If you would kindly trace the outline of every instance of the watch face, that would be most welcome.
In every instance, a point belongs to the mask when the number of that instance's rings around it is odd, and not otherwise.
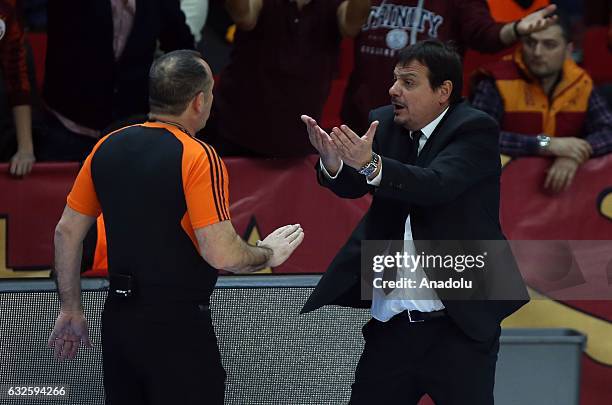
[[[548,146],[550,142],[550,138],[548,136],[538,135],[536,138],[538,142],[538,144],[540,148],[544,148]]]

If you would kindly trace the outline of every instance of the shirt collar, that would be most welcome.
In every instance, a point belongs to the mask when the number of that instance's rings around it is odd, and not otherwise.
[[[448,107],[436,118],[420,130],[425,138],[425,139],[429,139],[429,138],[432,134],[440,122],[447,112],[450,106],[446,106]]]

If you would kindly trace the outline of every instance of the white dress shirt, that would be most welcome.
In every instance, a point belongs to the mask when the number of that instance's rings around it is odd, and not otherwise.
[[[395,315],[406,310],[417,310],[423,312],[430,312],[440,310],[444,308],[443,304],[439,299],[434,290],[428,289],[397,289],[386,296],[381,289],[373,289],[373,295],[371,311],[373,317],[379,321],[386,322]],[[437,126],[447,112],[448,106],[438,117],[421,129],[422,135],[419,141],[418,153],[420,153]],[[409,255],[416,255],[410,220],[410,215],[408,215],[405,222],[404,243],[404,251]],[[414,279],[419,286],[420,280],[427,277],[420,266],[413,272],[408,269],[398,268],[397,275],[399,277]],[[381,167],[378,175],[374,179],[366,181],[369,185],[379,186],[383,175],[382,159],[380,162]],[[343,168],[343,162],[335,176],[330,176],[321,161],[320,166],[325,176],[331,179],[335,179]]]

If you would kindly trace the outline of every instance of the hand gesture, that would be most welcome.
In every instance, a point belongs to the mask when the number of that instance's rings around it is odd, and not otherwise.
[[[330,135],[333,143],[341,159],[349,166],[358,170],[370,162],[372,158],[372,146],[374,138],[379,122],[374,120],[364,136],[360,137],[346,125],[341,125],[341,128],[334,127]]]
[[[271,233],[262,241],[258,242],[258,246],[270,248],[273,252],[267,264],[268,267],[275,267],[279,266],[285,262],[293,252],[302,242],[304,238],[304,234],[303,230],[299,224],[293,225],[286,225],[277,229]]]
[[[314,119],[306,115],[302,115],[301,118],[306,125],[310,142],[320,155],[322,162],[326,169],[333,175],[338,172],[341,164],[341,160],[333,144],[330,136],[323,130],[322,130]]]
[[[92,345],[89,339],[88,326],[86,319],[82,311],[70,312],[61,310],[48,341],[48,346],[54,349],[54,357],[59,360],[72,359],[76,356],[80,344],[91,349]]]
[[[30,172],[35,161],[35,157],[32,152],[20,151],[18,150],[13,156],[10,161],[10,174],[14,176],[24,176]]]
[[[522,18],[516,28],[519,35],[523,36],[543,30],[556,22],[558,18],[556,15],[552,15],[558,6],[552,4],[542,9],[534,12]]]
[[[571,184],[577,170],[580,165],[576,160],[566,157],[557,157],[548,171],[544,185],[544,188],[556,193],[566,190]]]
[[[548,149],[550,153],[558,157],[565,157],[573,159],[579,164],[583,163],[588,160],[592,153],[592,149],[589,143],[583,139],[574,137],[552,137]]]

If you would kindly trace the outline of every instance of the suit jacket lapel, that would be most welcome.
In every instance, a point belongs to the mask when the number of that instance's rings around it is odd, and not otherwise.
[[[438,153],[443,147],[447,143],[447,139],[453,134],[452,122],[453,122],[452,116],[455,112],[457,108],[457,104],[456,106],[451,106],[441,121],[437,126],[418,156],[415,165],[421,167],[425,167]]]
[[[384,133],[385,138],[380,140],[379,144],[382,145],[382,149],[379,153],[384,156],[401,162],[405,162],[410,152],[410,141],[409,132],[403,128],[397,125],[392,125],[389,131]]]

